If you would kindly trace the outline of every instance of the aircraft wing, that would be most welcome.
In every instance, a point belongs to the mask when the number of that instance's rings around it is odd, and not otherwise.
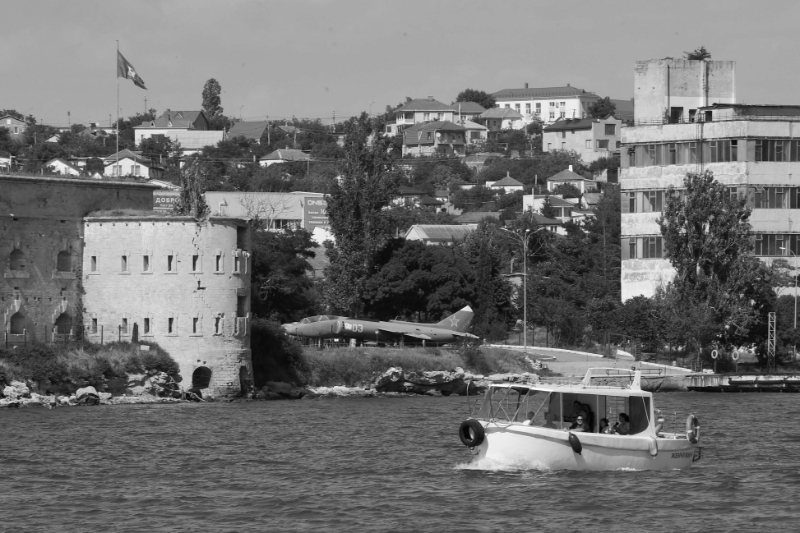
[[[431,340],[431,337],[424,334],[411,332],[400,328],[389,328],[381,327],[378,331],[385,333],[396,335],[402,335],[423,340]]]
[[[454,336],[461,337],[473,338],[477,339],[481,337],[472,334],[459,332],[455,331],[448,331],[448,333],[450,333],[454,335]]]

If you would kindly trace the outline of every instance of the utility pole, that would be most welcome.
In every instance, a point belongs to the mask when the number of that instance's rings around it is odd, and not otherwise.
[[[71,115],[70,111],[67,112],[68,118],[68,126],[72,127],[71,126]]]
[[[147,96],[144,96],[144,114],[147,114]]]
[[[267,122],[267,127],[268,145],[272,144],[271,143],[270,136],[270,127],[269,118],[267,114],[266,118]]]
[[[333,116],[332,129],[335,134],[336,129],[335,126],[336,118],[336,114],[335,109],[333,112]]]

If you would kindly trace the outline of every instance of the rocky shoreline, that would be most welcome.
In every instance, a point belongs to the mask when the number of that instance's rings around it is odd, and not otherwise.
[[[427,396],[478,395],[485,391],[489,383],[500,381],[535,383],[540,378],[534,373],[481,375],[468,373],[459,367],[452,371],[405,372],[401,367],[392,367],[369,382],[359,386],[302,387],[282,382],[270,382],[247,398],[225,399],[229,401],[244,400],[270,400],[335,398]],[[177,390],[169,377],[162,372],[142,375],[130,376],[123,386],[119,384],[104,384],[102,393],[90,385],[73,384],[72,389],[60,394],[44,384],[28,382],[13,381],[2,389],[0,408],[37,407],[51,408],[87,405],[110,405],[172,403],[195,401],[216,401],[208,393],[197,395],[189,391]]]

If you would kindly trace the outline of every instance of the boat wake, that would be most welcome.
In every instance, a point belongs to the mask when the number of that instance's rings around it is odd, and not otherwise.
[[[465,463],[456,464],[453,470],[470,470],[496,472],[515,472],[532,470],[547,471],[552,470],[546,467],[541,461],[533,461],[520,459],[504,461],[501,462],[484,458]]]

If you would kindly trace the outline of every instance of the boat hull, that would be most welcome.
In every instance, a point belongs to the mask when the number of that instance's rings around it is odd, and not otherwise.
[[[623,469],[646,470],[664,470],[685,469],[691,466],[697,445],[684,438],[657,438],[650,436],[623,436],[587,433],[575,433],[580,443],[580,453],[576,452],[569,440],[569,432],[519,425],[500,425],[484,422],[485,440],[472,450],[479,461],[486,460],[493,463],[553,469],[606,471]]]

